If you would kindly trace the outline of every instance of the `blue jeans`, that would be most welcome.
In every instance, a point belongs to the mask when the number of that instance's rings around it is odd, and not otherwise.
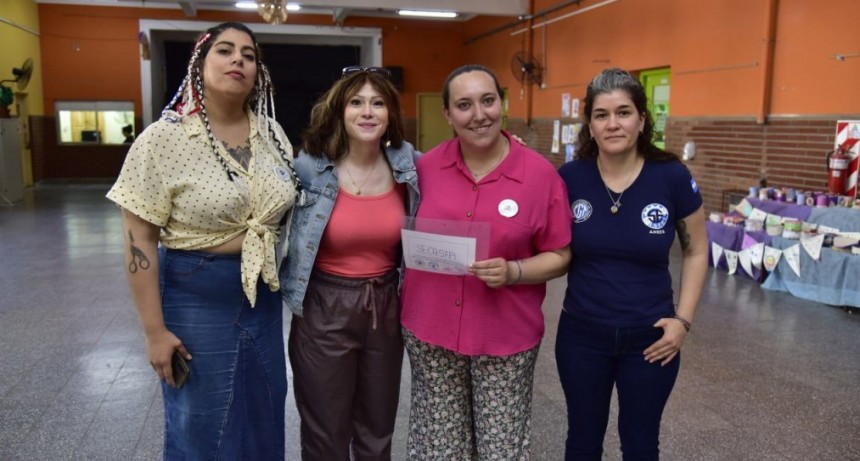
[[[217,255],[201,252],[172,250],[161,248],[159,252],[162,307],[166,327],[179,338],[192,356],[189,362],[191,373],[184,387],[177,390],[162,383],[165,423],[163,456],[165,460],[232,460],[236,459],[283,460],[285,447],[284,408],[287,389],[280,294],[258,281],[256,306],[252,309],[242,290],[239,255]]]
[[[629,328],[615,328],[597,325],[562,312],[559,323],[556,342],[557,367],[566,399],[568,412],[568,433],[564,460],[600,460],[603,452],[603,442],[608,420],[613,385],[617,388],[619,412],[618,427],[624,460],[659,460],[659,430],[662,413],[675,382],[680,367],[680,353],[666,366],[645,361],[642,351],[662,337],[663,329],[648,326]]]

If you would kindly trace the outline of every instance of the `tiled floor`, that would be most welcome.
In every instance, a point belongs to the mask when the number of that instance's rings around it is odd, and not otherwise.
[[[106,184],[50,184],[26,191],[24,200],[13,207],[0,207],[0,460],[159,460],[162,418],[160,393],[154,375],[143,356],[143,340],[124,280],[119,213],[104,197]],[[681,374],[664,416],[662,442],[664,460],[860,460],[860,315],[761,289],[748,280],[711,271],[694,329],[685,346]],[[547,330],[536,373],[533,426],[533,460],[561,460],[566,421],[563,397],[556,376],[553,354],[555,326],[565,281],[551,281],[546,307]],[[406,419],[408,415],[409,377],[405,369],[393,459],[404,459]],[[287,420],[288,460],[297,460],[297,418],[290,394]],[[605,460],[620,460],[614,417],[607,434]]]

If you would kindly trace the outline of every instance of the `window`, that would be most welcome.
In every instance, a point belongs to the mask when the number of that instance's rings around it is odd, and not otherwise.
[[[134,103],[130,101],[61,101],[56,103],[55,109],[57,114],[59,143],[112,144],[121,144],[130,142],[135,132],[134,127]]]

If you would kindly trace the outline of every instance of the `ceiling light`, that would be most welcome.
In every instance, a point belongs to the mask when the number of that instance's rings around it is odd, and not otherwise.
[[[235,7],[242,9],[251,9],[255,10],[258,8],[258,4],[254,1],[240,1],[235,3]],[[286,5],[286,10],[292,12],[301,10],[301,5],[294,3],[290,3]]]
[[[268,23],[276,25],[285,23],[288,17],[286,4],[285,0],[256,0],[258,14]]]
[[[454,18],[458,16],[457,12],[445,11],[432,11],[410,10],[399,10],[399,15],[404,16],[424,17],[441,18]]]

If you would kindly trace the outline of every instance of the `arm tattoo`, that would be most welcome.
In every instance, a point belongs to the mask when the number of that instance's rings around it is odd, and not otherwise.
[[[143,270],[147,270],[151,264],[144,252],[134,245],[134,238],[130,229],[128,232],[131,260],[128,267],[130,273],[137,273],[138,267]]]
[[[223,142],[225,148],[232,158],[238,162],[246,171],[249,165],[252,154],[249,140],[247,140],[244,146],[232,147],[228,146],[227,142]]]
[[[676,225],[676,229],[681,246],[682,250],[687,250],[690,245],[690,235],[687,231],[686,223],[683,219],[677,221]]]

